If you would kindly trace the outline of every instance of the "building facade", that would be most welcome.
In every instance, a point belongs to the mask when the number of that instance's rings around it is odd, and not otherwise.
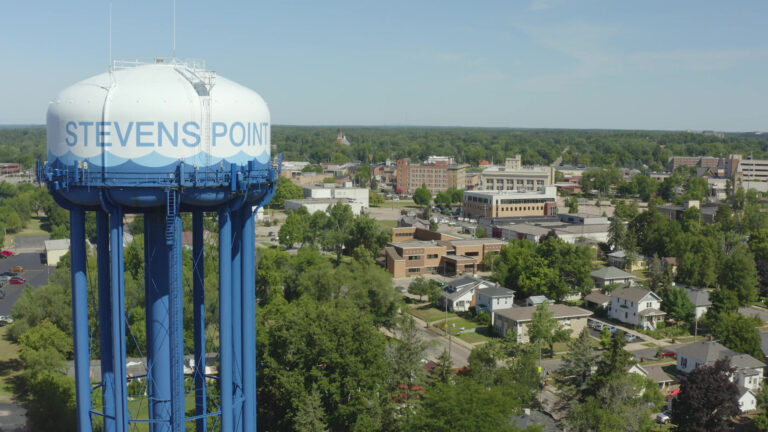
[[[511,190],[495,191],[464,191],[463,209],[465,217],[476,218],[487,217],[491,218],[506,217],[539,216],[549,216],[557,214],[556,193],[556,188],[551,186],[535,192]]]
[[[466,181],[466,165],[460,165],[453,163],[448,163],[452,158],[449,160],[444,157],[437,157],[433,163],[428,163],[416,165],[411,164],[409,158],[403,159],[397,161],[396,186],[396,193],[410,195],[414,193],[416,189],[425,186],[434,195],[440,192],[443,192],[450,188],[464,189]]]
[[[509,331],[513,331],[517,342],[522,343],[526,343],[531,342],[528,333],[528,327],[532,320],[533,314],[537,308],[536,306],[527,306],[525,307],[517,307],[497,311],[495,315],[495,322],[493,326],[495,333],[501,337],[505,337]],[[558,304],[553,304],[548,307],[549,311],[553,313],[553,317],[558,321],[558,325],[562,328],[569,331],[572,337],[577,336],[586,327],[588,317],[592,315],[591,311],[577,307]]]

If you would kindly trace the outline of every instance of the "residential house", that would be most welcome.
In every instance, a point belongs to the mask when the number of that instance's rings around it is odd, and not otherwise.
[[[613,266],[609,266],[591,272],[591,276],[593,279],[597,288],[601,288],[613,284],[626,284],[630,283],[636,279],[636,276]]]
[[[593,310],[597,310],[598,308],[602,308],[607,311],[610,306],[611,296],[603,293],[599,290],[593,290],[591,293],[584,297],[584,303],[587,308]]]
[[[650,379],[657,383],[661,391],[666,393],[674,382],[674,378],[664,371],[661,366],[655,365],[646,365],[642,366],[639,364],[633,364],[628,370],[628,372],[640,375]]]
[[[445,308],[447,303],[447,309],[456,312],[465,312],[477,304],[477,293],[479,289],[488,288],[494,288],[496,284],[469,276],[463,276],[446,285],[443,290],[443,296],[439,302],[439,308]]]
[[[640,327],[654,329],[658,321],[663,319],[663,316],[667,314],[660,310],[661,298],[653,292],[637,286],[633,286],[629,285],[615,289],[612,293],[611,298],[611,304],[609,310],[609,317],[630,324]]]
[[[609,265],[621,269],[625,269],[629,271],[640,270],[647,268],[649,260],[646,256],[638,254],[637,253],[631,263],[627,263],[627,253],[623,250],[619,250],[608,254],[607,256]]]
[[[710,300],[708,291],[699,288],[689,287],[685,287],[687,295],[695,307],[695,319],[699,319],[706,313],[708,309],[712,304]]]
[[[740,393],[739,401],[742,412],[749,411],[756,408],[756,394],[762,385],[765,363],[747,354],[739,354],[714,341],[700,341],[679,347],[677,351],[677,368],[680,372],[689,373],[699,366],[713,364],[718,360],[726,358],[730,360],[730,364],[735,370],[731,380],[738,385]]]
[[[678,266],[677,259],[676,257],[663,257],[662,260],[662,269],[666,271],[669,270],[669,271],[673,276],[677,274],[677,270]]]
[[[542,295],[538,295],[536,296],[531,296],[526,299],[525,305],[528,306],[537,306],[545,302],[545,301],[553,305],[554,301]]]
[[[496,286],[477,289],[477,295],[476,308],[478,312],[485,312],[491,314],[491,326],[494,322],[496,312],[500,310],[512,308],[514,300],[514,291],[504,287]]]
[[[517,342],[524,343],[529,342],[528,327],[532,321],[533,313],[537,311],[537,306],[528,306],[501,310],[497,312],[495,322],[493,326],[495,333],[504,338],[508,331],[513,331],[516,336]],[[592,315],[592,312],[582,308],[560,304],[551,304],[548,308],[561,327],[570,331],[572,337],[577,336],[587,325],[587,318]]]

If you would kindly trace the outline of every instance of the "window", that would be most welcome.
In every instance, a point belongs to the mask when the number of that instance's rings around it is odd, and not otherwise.
[[[420,271],[420,269],[418,268],[410,268],[408,269],[409,273],[419,273]]]
[[[647,308],[652,308],[652,302],[647,302],[646,305]]]
[[[428,254],[427,257],[429,259],[434,259],[438,258],[438,254]]]
[[[625,319],[628,319],[628,312],[625,312]]]
[[[680,363],[681,367],[686,368],[687,366],[687,358],[683,357],[680,358]]]
[[[420,256],[416,255],[410,255],[412,256],[408,256],[408,260],[411,261],[419,260],[420,258]]]

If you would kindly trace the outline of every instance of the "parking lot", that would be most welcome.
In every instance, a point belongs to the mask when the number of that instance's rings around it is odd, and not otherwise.
[[[13,267],[18,266],[22,266],[25,270],[19,275],[26,279],[26,284],[13,285],[9,283],[5,284],[2,288],[5,292],[5,297],[0,300],[0,315],[7,315],[11,314],[12,307],[18,299],[26,285],[30,285],[36,287],[47,285],[49,277],[49,269],[41,262],[41,252],[31,252],[29,253],[22,253],[8,258],[0,259],[0,273],[8,271]],[[53,272],[53,267],[50,271]]]

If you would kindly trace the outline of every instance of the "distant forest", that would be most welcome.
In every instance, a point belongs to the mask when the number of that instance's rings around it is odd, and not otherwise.
[[[454,155],[459,162],[475,166],[481,161],[503,162],[504,158],[522,154],[523,164],[550,164],[561,155],[563,165],[605,166],[614,165],[639,169],[662,170],[670,156],[726,156],[732,153],[741,154],[745,157],[768,158],[768,135],[744,134],[726,134],[723,139],[715,135],[682,132],[603,130],[529,129],[406,127],[349,127],[342,130],[352,145],[348,146],[336,143],[337,127],[273,126],[272,131],[273,150],[284,153],[286,160],[300,160],[314,163],[356,160],[372,163],[409,157],[413,160],[422,160],[431,155]],[[36,159],[45,159],[45,127],[0,127],[0,162],[19,162],[28,168],[34,167]]]

